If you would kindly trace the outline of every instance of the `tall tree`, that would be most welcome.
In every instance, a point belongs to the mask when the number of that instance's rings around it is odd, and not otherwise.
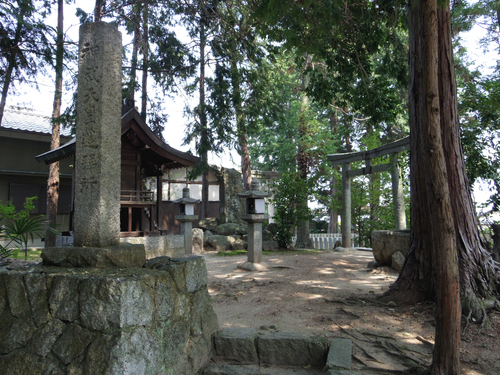
[[[430,299],[438,301],[438,314],[446,313],[446,307],[455,310],[456,306],[441,306],[443,293],[453,300],[452,289],[459,287],[453,277],[446,280],[445,275],[452,275],[453,255],[451,236],[456,244],[459,267],[460,299],[463,313],[467,318],[475,321],[487,323],[486,309],[500,291],[499,268],[483,245],[478,230],[479,225],[471,197],[470,185],[467,178],[463,151],[461,146],[459,120],[456,97],[456,86],[451,39],[449,2],[438,3],[435,19],[423,21],[424,6],[420,0],[410,8],[412,36],[410,46],[411,77],[410,90],[411,150],[411,220],[412,242],[408,257],[398,279],[387,293],[387,297],[410,303]],[[427,43],[432,45],[437,71],[423,70],[432,63],[424,59]],[[451,198],[449,216],[438,216],[432,209],[441,207],[446,201],[446,188]],[[455,311],[449,317],[438,316],[438,329],[447,329],[445,319],[456,322]],[[431,157],[442,152],[446,155],[440,174],[436,172],[438,167],[432,164],[440,159]],[[428,134],[424,126],[430,114],[434,115],[433,132]],[[444,178],[446,183],[442,196],[432,189]],[[428,84],[423,78],[433,79],[437,88],[428,93]],[[426,100],[432,100],[431,114],[423,112],[428,106]],[[449,256],[449,270],[441,261],[443,256]],[[441,290],[442,285],[448,285],[452,290]],[[455,334],[456,326],[451,329],[450,334]],[[449,245],[441,243],[446,238]],[[438,276],[429,279],[430,274]],[[434,34],[428,35],[431,29]],[[433,166],[436,170],[428,170]]]
[[[58,16],[56,46],[55,85],[52,119],[52,129],[51,150],[56,149],[60,144],[60,123],[59,118],[61,114],[63,79],[64,40],[64,0],[58,0]],[[59,174],[59,162],[50,163],[49,170],[49,175],[47,185],[47,219],[49,224],[54,226],[57,222],[57,210],[59,195],[59,187],[60,183]],[[51,247],[56,246],[56,235],[51,231],[47,230],[45,236],[45,247]]]
[[[460,323],[461,313],[459,293],[459,281],[456,231],[460,230],[454,223],[451,194],[452,194],[451,178],[458,173],[447,168],[445,152],[449,158],[450,153],[461,154],[458,133],[458,110],[456,98],[456,90],[451,41],[451,27],[449,3],[438,5],[437,0],[421,1],[410,3],[410,88],[411,170],[410,177],[412,185],[412,234],[413,244],[419,243],[413,250],[419,252],[431,261],[436,291],[436,335],[431,374],[460,374]],[[451,143],[452,139],[446,139],[446,134],[455,133],[456,141]],[[465,175],[465,169],[459,172]]]
[[[17,83],[27,83],[36,87],[38,74],[45,72],[45,67],[51,64],[53,56],[50,37],[53,30],[45,23],[45,18],[50,10],[50,0],[39,1],[33,0],[18,0],[16,1],[5,1],[0,4],[0,11],[2,15],[2,22],[0,26],[0,82],[2,86],[0,102],[0,127],[2,122],[3,115],[9,90]]]

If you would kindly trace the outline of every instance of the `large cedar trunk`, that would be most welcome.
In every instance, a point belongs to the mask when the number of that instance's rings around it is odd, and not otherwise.
[[[204,9],[202,9],[202,14],[200,24],[200,85],[199,89],[200,99],[199,111],[201,131],[200,148],[200,153],[201,161],[205,169],[202,174],[202,192],[201,219],[207,218],[209,214],[209,191],[208,168],[208,129],[205,102],[205,45],[206,41],[205,30],[205,20],[203,15]]]
[[[435,275],[439,266],[434,249],[440,250],[437,246],[442,239],[452,229],[444,227],[440,230],[435,230],[441,225],[433,209],[435,204],[430,193],[436,181],[428,178],[430,161],[434,161],[436,149],[426,147],[423,139],[430,136],[422,123],[424,106],[435,97],[423,91],[429,74],[425,67],[429,62],[428,54],[425,50],[429,28],[434,27],[438,44],[435,59],[437,67],[438,101],[433,110],[439,112],[439,142],[435,147],[443,149],[445,157],[445,170],[441,173],[446,181],[451,200],[453,227],[459,263],[460,295],[463,314],[480,322],[486,317],[484,301],[496,297],[499,291],[499,268],[481,242],[479,234],[478,220],[475,213],[465,169],[464,158],[461,144],[456,94],[456,85],[451,44],[451,33],[449,4],[438,6],[434,24],[425,24],[423,20],[424,0],[410,2],[410,111],[411,143],[410,172],[411,188],[411,227],[412,243],[407,259],[398,279],[384,297],[408,303],[414,303],[424,300],[435,300],[439,302],[437,279],[428,275]]]
[[[63,0],[58,0],[58,17],[57,36],[56,59],[56,71],[55,90],[53,106],[52,120],[53,122],[52,129],[51,150],[60,146],[60,126],[59,122],[62,100],[63,69],[64,41],[63,32],[64,34],[63,23]],[[49,176],[47,186],[47,220],[50,225],[55,226],[57,221],[57,208],[58,204],[60,179],[59,174],[59,161],[49,165]],[[45,236],[45,247],[51,247],[56,246],[56,235],[47,230]]]

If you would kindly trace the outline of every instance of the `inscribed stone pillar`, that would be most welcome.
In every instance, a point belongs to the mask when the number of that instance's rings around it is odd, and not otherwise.
[[[81,247],[103,247],[119,244],[120,219],[121,127],[121,117],[122,49],[121,34],[115,27],[103,22],[83,24],[80,28],[79,55],[79,67],[76,136],[74,244]]]

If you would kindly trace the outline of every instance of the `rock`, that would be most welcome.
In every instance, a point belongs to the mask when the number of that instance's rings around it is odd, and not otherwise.
[[[63,276],[56,276],[52,282],[52,288],[49,300],[49,306],[52,313],[53,317],[65,321],[72,322],[80,318],[78,287],[78,280],[75,278],[70,278]]]
[[[150,269],[162,269],[165,265],[169,265],[173,262],[171,262],[171,258],[167,256],[161,256],[159,257],[153,258],[147,261],[147,262],[144,267]]]
[[[392,265],[391,263],[392,268],[393,268],[398,271],[401,271],[405,261],[405,256],[399,251],[392,254]]]
[[[278,250],[278,243],[279,242],[270,240],[268,241],[263,241],[262,244],[262,250],[265,251],[274,251]]]
[[[367,268],[373,269],[378,267],[379,265],[376,260],[374,260],[370,261],[367,265]]]
[[[309,366],[319,367],[323,367],[326,361],[329,346],[328,342],[325,338],[313,337],[298,333],[288,332],[277,332],[261,336],[257,340],[257,348],[260,358],[260,363],[266,365]]]
[[[342,246],[342,245],[341,241],[337,240],[334,245],[334,249],[335,249]]]
[[[217,234],[226,236],[231,235],[241,235],[246,230],[239,225],[240,224],[232,223],[225,223],[227,224],[222,224],[217,227]]]
[[[207,243],[208,245],[213,247],[214,248],[218,251],[222,251],[231,250],[232,246],[232,244],[240,238],[238,238],[234,236],[227,236],[216,235],[209,237]]]
[[[329,369],[351,370],[352,352],[352,341],[348,339],[339,338],[335,338],[331,341],[326,364],[326,369],[331,370]]]
[[[194,228],[192,229],[193,235],[193,240],[192,244],[193,254],[199,254],[203,253],[204,247],[204,234],[202,229],[198,228]]]
[[[337,247],[332,250],[335,252],[349,252],[354,250],[354,248],[348,248],[340,246]]]
[[[216,354],[221,357],[228,360],[235,360],[243,364],[258,363],[259,361],[255,342],[258,336],[256,329],[246,328],[226,328],[218,333],[215,337],[214,340]]]
[[[278,231],[278,227],[276,223],[270,223],[264,228],[268,231],[274,236],[276,235]]]
[[[374,257],[379,265],[392,265],[392,254],[398,251],[401,252],[403,256],[406,256],[410,246],[410,230],[393,230],[391,231],[376,231],[372,232],[371,239]]]
[[[200,220],[198,225],[201,229],[206,230],[208,230],[214,232],[216,231],[218,226],[219,226],[218,219],[216,218],[207,218]]]
[[[206,246],[208,245],[208,238],[209,238],[215,234],[208,230],[206,230],[205,232],[204,230],[203,245]]]
[[[144,245],[131,244],[125,243],[101,248],[85,247],[71,247],[49,248],[44,248],[41,255],[44,265],[51,265],[63,267],[96,267],[100,268],[113,267],[125,268],[130,267],[143,267],[146,261],[146,257]]]
[[[66,327],[63,333],[56,342],[53,347],[52,350],[57,357],[66,365],[67,365],[82,354],[91,342],[91,335],[89,331],[76,324],[71,324]]]
[[[239,240],[234,241],[234,243],[232,243],[232,245],[231,249],[234,250],[247,250],[248,244],[247,242],[241,239],[237,239]]]
[[[262,232],[262,241],[273,241],[274,239],[274,237],[272,233],[266,229],[263,229]]]

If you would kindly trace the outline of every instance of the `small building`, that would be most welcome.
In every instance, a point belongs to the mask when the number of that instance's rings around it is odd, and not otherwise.
[[[200,159],[192,154],[176,150],[158,138],[140,116],[136,109],[132,106],[124,105],[122,109],[121,162],[121,189],[120,206],[121,237],[131,237],[154,236],[162,234],[180,234],[180,224],[174,220],[175,213],[171,201],[178,197],[171,194],[171,186],[197,184],[186,179],[187,170],[199,163]],[[69,158],[74,159],[75,153],[75,139],[56,149],[39,155],[35,159],[46,164]],[[173,181],[164,179],[165,175],[169,176],[175,169],[183,172]],[[212,177],[212,183],[218,192],[218,182]],[[218,205],[210,212],[216,214],[218,210]],[[164,193],[164,185],[168,191]],[[218,194],[213,196],[218,200]],[[165,197],[168,201],[164,202]]]
[[[44,115],[28,109],[14,106],[6,106],[0,130],[0,201],[5,202],[10,200],[18,210],[22,209],[27,197],[37,196],[39,199],[35,201],[35,209],[32,214],[46,214],[46,197],[48,173],[48,167],[35,161],[35,156],[50,148],[52,128],[51,119]],[[73,160],[69,159],[60,162],[60,183],[57,222],[57,228],[61,231],[69,231],[72,199]],[[69,129],[61,129],[60,144],[65,144],[71,140],[71,133]]]

